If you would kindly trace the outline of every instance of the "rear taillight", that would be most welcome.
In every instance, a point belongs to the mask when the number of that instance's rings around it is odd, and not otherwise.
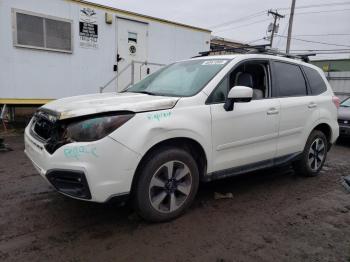
[[[332,99],[333,102],[337,109],[340,107],[340,100],[337,96],[333,96]]]

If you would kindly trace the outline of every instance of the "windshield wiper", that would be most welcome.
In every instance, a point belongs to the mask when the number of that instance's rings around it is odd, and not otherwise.
[[[158,95],[154,93],[149,91],[129,91],[135,93],[140,93],[150,95],[156,96]]]

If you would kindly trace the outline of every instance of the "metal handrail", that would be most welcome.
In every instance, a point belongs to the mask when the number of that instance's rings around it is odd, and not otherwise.
[[[132,69],[131,76],[131,84],[134,84],[134,65],[137,64],[141,64],[140,66],[140,70],[141,72],[141,67],[145,65],[163,66],[165,66],[165,64],[155,63],[150,63],[146,61],[134,61],[134,60],[129,63],[129,64],[119,72],[110,80],[104,85],[100,87],[100,92],[101,94],[106,87],[107,87],[114,81],[124,72],[131,66],[131,71]]]
[[[119,72],[110,80],[104,85],[101,87],[100,88],[100,93],[102,93],[104,89],[108,86],[118,77],[130,67],[133,63],[134,62],[130,62],[124,69]]]

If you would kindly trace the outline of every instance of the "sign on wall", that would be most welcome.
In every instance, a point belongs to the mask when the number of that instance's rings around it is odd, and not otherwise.
[[[79,23],[79,27],[80,47],[81,47],[97,49],[98,47],[98,29],[97,18],[97,14],[95,10],[90,8],[81,8],[80,10]]]

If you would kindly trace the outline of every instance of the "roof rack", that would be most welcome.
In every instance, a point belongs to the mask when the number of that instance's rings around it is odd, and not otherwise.
[[[271,50],[264,50],[263,52],[259,52],[265,54],[278,56],[295,59],[299,59],[303,61],[304,62],[309,63],[310,61],[309,57],[312,56],[316,56],[316,53],[312,53],[298,54],[290,54],[273,50],[269,49]]]
[[[244,53],[255,52],[259,52],[265,50],[268,45],[258,45],[254,46],[244,45],[240,47],[226,48],[217,49],[209,50],[210,51],[199,52],[199,55],[195,57],[206,56],[207,56],[212,53],[223,52],[229,52]]]
[[[271,49],[270,44],[267,44],[263,45],[248,46],[250,45],[234,48],[226,48],[210,50],[210,51],[199,52],[199,55],[194,57],[198,57],[207,56],[213,53],[232,52],[246,54],[265,54],[278,56],[296,59],[299,59],[305,62],[309,62],[310,61],[309,57],[312,56],[316,56],[316,53],[296,54],[290,54]]]

